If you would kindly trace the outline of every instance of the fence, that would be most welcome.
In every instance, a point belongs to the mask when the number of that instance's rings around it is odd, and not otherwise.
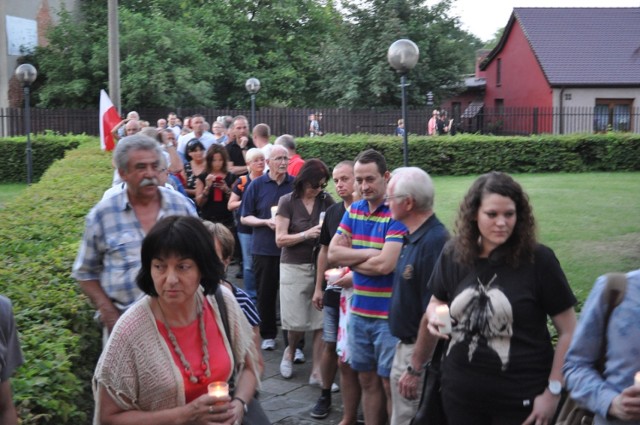
[[[546,108],[482,108],[472,117],[462,118],[460,112],[456,116],[449,114],[454,120],[454,127],[457,132],[463,132],[504,135],[523,135],[548,133],[565,134],[581,132],[603,132],[608,130],[640,132],[640,108],[613,109],[609,110],[599,107]],[[314,112],[322,116],[320,123],[322,131],[326,133],[352,134],[357,133],[394,134],[401,112],[397,110],[380,110],[277,108],[260,108],[256,113],[256,122],[264,122],[270,125],[273,134],[278,135],[288,133],[299,137],[308,133],[308,115]],[[63,133],[98,135],[99,131],[98,110],[54,109],[31,108],[31,128],[34,133],[51,130]],[[23,110],[19,108],[0,108],[0,137],[24,135]],[[251,119],[250,110],[179,108],[174,111],[181,117],[199,113],[210,121],[225,115],[244,115]],[[431,109],[407,111],[406,129],[412,134],[425,134]],[[139,109],[140,116],[154,125],[157,119],[168,115],[169,109]]]

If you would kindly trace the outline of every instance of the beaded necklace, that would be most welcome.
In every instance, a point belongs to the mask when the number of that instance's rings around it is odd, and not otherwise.
[[[206,378],[209,378],[211,374],[209,362],[208,342],[206,334],[201,296],[196,295],[197,315],[199,323],[199,327],[202,343],[202,353],[203,351],[201,367],[205,371],[204,376],[200,377],[200,382],[204,383]],[[194,384],[198,382],[198,379],[193,372],[184,354],[179,346],[177,339],[169,326],[160,302],[158,300],[158,304],[162,317],[162,321],[167,331],[169,339],[173,347],[181,362],[185,372],[189,375],[189,381]]]

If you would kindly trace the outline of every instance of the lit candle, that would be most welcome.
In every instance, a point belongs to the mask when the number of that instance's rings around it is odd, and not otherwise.
[[[227,382],[221,381],[217,381],[209,384],[208,387],[208,394],[213,397],[220,398],[225,397],[229,395],[229,387]]]
[[[440,322],[444,325],[439,327],[440,333],[445,334],[451,334],[451,319],[449,311],[449,307],[446,305],[438,305],[436,308],[436,314]]]
[[[271,217],[274,218],[276,217],[277,209],[279,207],[275,206],[272,206],[271,209]]]
[[[323,212],[320,212],[319,219],[319,225],[322,226],[325,216],[325,211],[321,211]]]
[[[634,377],[634,383],[636,386],[640,386],[640,372],[637,372]]]
[[[339,268],[334,268],[326,271],[325,272],[325,276],[328,285],[334,285],[337,280],[342,276],[343,271]]]

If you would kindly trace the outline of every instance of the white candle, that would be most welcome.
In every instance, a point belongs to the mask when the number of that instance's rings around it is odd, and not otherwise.
[[[451,334],[451,319],[449,311],[449,307],[446,305],[438,305],[436,308],[436,314],[439,321],[443,323],[443,326],[439,327],[440,333],[445,334]]]
[[[325,277],[327,281],[328,285],[332,285],[340,278],[342,274],[342,270],[338,268],[335,268],[325,271]]]
[[[640,372],[637,372],[634,377],[634,383],[636,386],[640,386]]]
[[[208,387],[208,394],[213,397],[220,398],[225,397],[229,395],[229,387],[227,382],[221,381],[217,381],[209,384]]]
[[[319,219],[319,225],[322,226],[325,216],[325,211],[321,211],[323,212],[320,212]]]
[[[277,209],[279,207],[275,206],[272,206],[271,209],[271,217],[274,218],[276,217]]]

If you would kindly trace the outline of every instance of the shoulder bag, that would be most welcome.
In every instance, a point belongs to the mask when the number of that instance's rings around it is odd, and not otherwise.
[[[605,313],[603,327],[604,331],[601,343],[599,357],[595,365],[596,370],[601,374],[603,373],[606,360],[606,342],[607,330],[610,318],[613,311],[623,300],[626,289],[626,276],[622,273],[608,273],[607,278],[606,286],[602,295],[601,302],[607,302],[607,309]],[[587,409],[582,407],[567,394],[565,400],[562,404],[555,422],[556,425],[592,425],[594,422],[594,413]]]
[[[248,401],[245,409],[245,413],[243,417],[242,425],[271,425],[271,423],[263,409],[258,399],[257,400],[258,394],[256,391],[256,394],[252,399]],[[215,297],[220,313],[226,335],[230,345],[232,345],[231,334],[228,321],[226,305],[220,288],[218,287],[215,293]],[[235,387],[235,370],[229,381],[230,392],[233,398],[233,391]]]
[[[411,420],[410,425],[447,425],[447,421],[443,409],[441,393],[441,362],[446,352],[449,340],[440,339],[437,344],[430,362],[426,364],[422,392],[418,409],[413,419]]]

